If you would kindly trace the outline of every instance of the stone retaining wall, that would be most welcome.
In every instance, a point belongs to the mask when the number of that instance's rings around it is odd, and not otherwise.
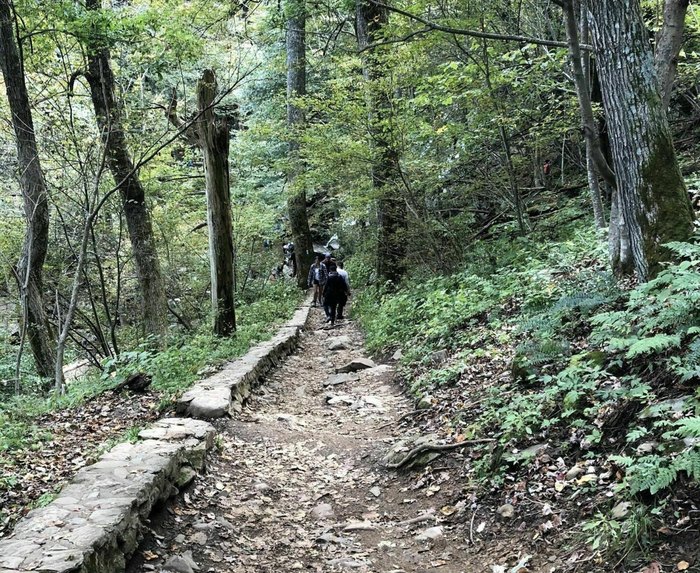
[[[259,344],[242,357],[224,367],[220,372],[196,384],[185,393],[179,400],[176,407],[179,414],[202,419],[216,419],[241,410],[243,402],[250,394],[255,383],[272,368],[278,365],[279,361],[294,350],[298,342],[300,331],[305,327],[310,311],[308,299],[305,303],[271,340]]]
[[[137,549],[144,523],[156,504],[166,500],[194,478],[197,470],[203,467],[206,454],[213,444],[216,430],[209,423],[191,418],[167,418],[159,421],[139,434],[140,442],[120,444],[102,456],[98,462],[80,470],[70,484],[63,488],[57,498],[46,507],[33,510],[18,523],[10,537],[0,541],[0,573],[115,573],[124,571],[126,559]],[[215,418],[240,410],[243,400],[248,397],[255,382],[296,347],[301,329],[305,327],[310,311],[308,299],[304,304],[270,341],[262,343],[212,377],[199,383],[185,394],[177,405],[178,411],[192,417]]]
[[[203,467],[206,452],[212,447],[215,434],[214,427],[203,421],[179,418],[162,419],[140,434],[142,440],[135,443],[122,443],[103,455],[97,463],[81,469],[70,484],[63,488],[58,497],[46,507],[33,510],[18,523],[10,537],[0,541],[0,573],[37,572],[105,573],[123,571],[125,566],[125,556],[134,552],[140,539],[143,520],[149,516],[155,504],[164,501],[177,492],[176,483],[184,485],[182,477],[194,478],[193,470]]]

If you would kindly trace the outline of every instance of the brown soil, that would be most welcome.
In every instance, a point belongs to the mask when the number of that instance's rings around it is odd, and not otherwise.
[[[314,310],[313,325],[297,352],[263,383],[238,419],[219,422],[220,448],[209,457],[206,475],[198,477],[194,485],[163,512],[127,570],[132,573],[163,569],[164,561],[175,556],[191,557],[201,571],[247,573],[294,571],[421,572],[573,571],[563,559],[571,556],[561,546],[528,529],[518,530],[518,519],[503,520],[492,508],[483,507],[466,491],[460,478],[468,451],[451,451],[427,468],[399,473],[383,469],[381,460],[385,452],[404,435],[397,422],[414,408],[393,380],[392,369],[385,367],[358,372],[358,380],[333,387],[323,387],[335,368],[363,354],[361,334],[350,321],[330,330],[324,330],[320,312]],[[347,335],[353,340],[349,350],[328,351],[328,337]],[[348,396],[347,403],[327,404],[328,396]]]

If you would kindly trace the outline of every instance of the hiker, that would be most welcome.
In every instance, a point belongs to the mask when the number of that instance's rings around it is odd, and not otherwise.
[[[546,180],[551,174],[552,166],[552,162],[550,159],[546,159],[543,165],[543,174]]]
[[[331,326],[335,325],[337,315],[337,311],[340,304],[345,304],[349,291],[347,284],[342,276],[338,274],[336,264],[330,262],[328,277],[324,289],[324,307],[327,317],[326,322],[330,322]]]
[[[312,307],[322,303],[323,290],[328,277],[328,272],[325,265],[321,261],[321,256],[317,255],[315,258],[315,262],[310,267],[307,281],[309,288],[313,288],[313,298]]]
[[[330,253],[327,254],[326,253],[322,261],[322,262],[326,267],[326,269],[329,269],[329,267],[333,261],[332,261]]]
[[[345,297],[338,303],[337,318],[339,320],[344,320],[344,309],[347,303],[347,299],[350,295],[350,284],[348,272],[344,268],[344,263],[341,261],[337,261],[337,272],[344,280],[346,284],[347,289],[347,293]]]
[[[291,278],[295,277],[297,272],[297,265],[296,256],[294,248],[294,243],[290,241],[283,246],[283,251],[285,260],[285,264],[290,267],[291,271]]]

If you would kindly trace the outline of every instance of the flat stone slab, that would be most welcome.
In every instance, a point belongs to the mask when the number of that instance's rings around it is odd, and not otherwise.
[[[213,446],[215,431],[211,425],[201,420],[171,418],[161,420],[140,433],[140,442],[119,444],[103,455],[97,463],[81,469],[70,483],[62,489],[55,500],[45,507],[33,510],[17,524],[11,536],[0,541],[0,573],[38,572],[67,573],[114,573],[124,571],[126,559],[138,546],[144,521],[150,514],[154,505],[177,493],[175,483],[184,468],[202,469],[207,450]]]
[[[224,417],[242,409],[242,404],[249,396],[256,382],[271,369],[279,364],[281,360],[296,348],[301,330],[305,328],[311,310],[310,299],[307,300],[281,328],[273,338],[254,347],[240,358],[228,364],[219,372],[197,383],[184,393],[176,405],[177,412],[183,415],[206,420]]]
[[[336,369],[336,373],[347,373],[354,372],[365,369],[374,368],[377,366],[371,359],[365,358],[355,358],[348,363]]]

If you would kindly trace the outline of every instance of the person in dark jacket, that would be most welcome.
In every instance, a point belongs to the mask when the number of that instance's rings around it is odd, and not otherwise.
[[[307,281],[309,288],[313,288],[313,301],[312,306],[316,307],[317,301],[320,305],[322,301],[324,287],[328,276],[327,268],[321,261],[321,257],[317,255],[314,262],[310,267]]]
[[[330,263],[328,277],[324,289],[324,307],[327,318],[326,322],[330,322],[332,326],[335,324],[338,306],[346,302],[349,291],[347,284],[344,278],[337,273],[337,268],[334,263]]]

